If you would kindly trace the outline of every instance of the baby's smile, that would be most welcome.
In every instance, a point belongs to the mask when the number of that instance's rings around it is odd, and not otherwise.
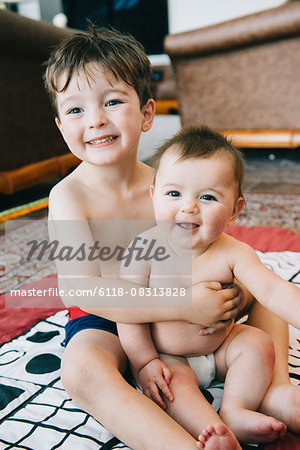
[[[177,222],[176,225],[183,229],[187,231],[192,231],[192,232],[198,229],[200,225],[192,222]]]

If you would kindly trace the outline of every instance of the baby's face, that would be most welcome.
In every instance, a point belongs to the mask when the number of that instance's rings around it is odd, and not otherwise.
[[[233,223],[243,206],[243,199],[237,197],[237,184],[234,178],[234,172],[230,158],[222,155],[216,155],[211,158],[179,160],[178,154],[170,149],[163,156],[156,176],[155,187],[151,188],[156,220],[159,226],[163,226],[164,233],[168,233],[168,239],[183,248],[199,249],[202,253],[221,235],[225,227]]]

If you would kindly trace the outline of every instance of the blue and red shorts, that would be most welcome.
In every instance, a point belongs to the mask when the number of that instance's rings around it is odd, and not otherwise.
[[[67,345],[74,335],[83,330],[88,329],[96,329],[103,330],[118,336],[117,327],[116,323],[107,319],[100,317],[96,315],[86,313],[78,308],[69,308],[69,321],[65,327],[65,339],[64,343],[66,347]]]

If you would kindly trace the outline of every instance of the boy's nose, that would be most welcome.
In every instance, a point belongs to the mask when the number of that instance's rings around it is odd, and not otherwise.
[[[186,200],[182,203],[181,208],[181,212],[183,212],[189,214],[197,214],[199,213],[199,209],[198,202],[194,200]]]
[[[99,109],[99,110],[92,112],[90,117],[89,126],[91,128],[99,128],[107,124],[108,122],[106,116],[105,111]]]

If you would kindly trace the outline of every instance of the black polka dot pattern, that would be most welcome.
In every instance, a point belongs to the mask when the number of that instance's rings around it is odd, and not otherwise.
[[[38,355],[31,359],[26,365],[25,369],[28,373],[35,374],[41,374],[50,373],[56,371],[60,369],[60,358],[59,358],[55,355],[47,353],[39,355]]]
[[[58,335],[59,335],[59,331],[44,332],[38,331],[33,335],[27,338],[27,340],[31,342],[42,343],[50,341],[52,338]]]
[[[0,384],[0,410],[2,410],[11,402],[19,397],[24,391],[25,390],[14,386],[9,386],[2,384]]]

